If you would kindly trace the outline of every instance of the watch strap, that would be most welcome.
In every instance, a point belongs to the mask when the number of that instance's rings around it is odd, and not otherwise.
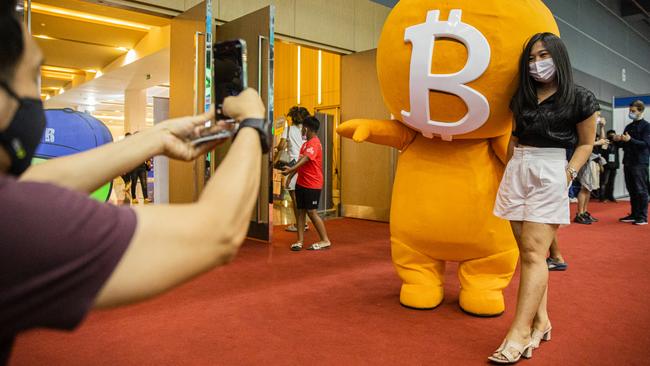
[[[570,166],[567,166],[566,170],[568,171],[572,179],[573,179],[577,178],[578,172],[576,169]]]
[[[262,149],[262,153],[268,153],[271,145],[270,138],[269,123],[265,119],[255,118],[249,118],[243,120],[239,123],[238,132],[245,128],[251,128],[255,129],[258,133],[260,137],[260,141]]]

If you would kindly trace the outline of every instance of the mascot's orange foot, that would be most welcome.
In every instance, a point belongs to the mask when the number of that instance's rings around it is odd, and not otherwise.
[[[444,297],[444,292],[442,286],[428,285],[402,284],[400,295],[400,303],[407,307],[424,310],[436,308],[442,301]]]
[[[504,300],[502,292],[498,290],[486,291],[474,291],[461,289],[459,297],[459,302],[460,306],[464,311],[473,315],[486,317],[487,316],[497,316],[502,314],[505,309]]]

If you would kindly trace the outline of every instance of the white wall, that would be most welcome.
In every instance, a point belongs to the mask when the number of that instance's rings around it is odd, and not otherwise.
[[[563,38],[566,43],[570,54],[573,67],[585,73],[600,79],[632,94],[645,94],[650,92],[650,41],[608,8],[599,0],[543,0],[555,15]],[[625,69],[626,79],[622,78],[622,69]]]

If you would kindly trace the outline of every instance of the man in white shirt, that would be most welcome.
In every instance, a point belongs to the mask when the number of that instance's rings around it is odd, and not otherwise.
[[[299,159],[301,148],[305,141],[302,135],[302,121],[310,115],[307,109],[303,107],[294,106],[289,111],[287,115],[290,117],[292,124],[288,128],[287,141],[288,152],[293,164],[295,164]],[[297,175],[294,175],[287,187],[289,191],[292,200],[292,204],[295,217],[297,210],[296,205],[295,190]],[[290,225],[284,230],[291,232],[296,232],[298,228],[294,225]],[[308,225],[305,223],[305,230],[308,230]]]

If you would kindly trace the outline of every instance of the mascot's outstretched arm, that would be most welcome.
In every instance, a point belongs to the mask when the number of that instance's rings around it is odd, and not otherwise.
[[[344,123],[337,128],[337,133],[344,137],[353,139],[356,142],[369,142],[381,145],[391,146],[399,150],[404,150],[415,138],[417,132],[397,121],[393,120],[354,119]]]

